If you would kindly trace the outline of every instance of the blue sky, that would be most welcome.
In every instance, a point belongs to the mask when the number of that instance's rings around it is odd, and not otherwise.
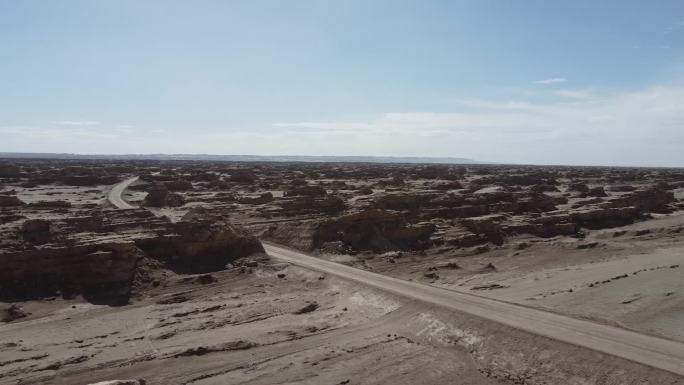
[[[684,1],[581,0],[360,1],[169,1],[69,1],[0,0],[0,152],[163,153],[448,156],[492,161],[526,163],[684,166]]]

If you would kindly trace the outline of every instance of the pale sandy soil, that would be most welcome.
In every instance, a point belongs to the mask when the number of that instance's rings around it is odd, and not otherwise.
[[[106,204],[106,193],[112,186],[77,187],[72,186],[40,185],[40,186],[29,188],[14,186],[11,189],[16,191],[18,198],[27,203],[43,201],[53,201],[58,200],[70,202],[73,205],[91,205],[98,206]]]
[[[545,241],[522,239],[518,242],[529,242],[530,246],[523,250],[503,249],[468,258],[459,257],[448,259],[460,265],[460,270],[439,269],[439,279],[426,279],[421,276],[426,269],[443,260],[445,256],[420,258],[399,259],[393,264],[387,264],[377,258],[366,261],[365,266],[394,275],[452,289],[544,309],[581,318],[586,318],[668,338],[684,341],[684,243],[679,235],[684,225],[684,214],[678,213],[616,229],[590,232],[585,240],[552,239]],[[598,246],[588,249],[577,249],[578,245],[588,244],[598,242]],[[497,270],[482,269],[486,263],[492,263]],[[481,288],[489,285],[501,285],[490,289]]]
[[[490,322],[399,298],[329,276],[281,264],[265,264],[246,274],[235,269],[213,274],[217,282],[202,285],[195,276],[172,277],[167,286],[156,289],[126,307],[97,306],[80,301],[37,301],[23,304],[32,314],[29,318],[0,327],[0,384],[88,384],[117,379],[144,379],[150,384],[547,384],[682,384],[679,377],[614,358],[511,329]],[[319,306],[308,312],[301,311],[313,302]]]
[[[274,383],[340,383],[363,375],[364,383],[414,383],[420,379],[432,379],[435,384],[456,372],[477,383],[489,383],[485,376],[479,373],[465,351],[414,343],[415,332],[406,332],[404,322],[412,319],[414,306],[405,307],[405,301],[346,282],[298,268],[276,265],[257,269],[251,274],[231,271],[215,274],[219,282],[204,285],[197,283],[194,277],[179,277],[130,306],[118,307],[97,306],[80,301],[37,301],[24,303],[24,308],[33,314],[30,318],[0,327],[0,341],[4,342],[0,356],[0,383],[35,383],[80,384],[118,378],[144,378],[153,383],[177,384]],[[416,327],[429,327],[432,320],[423,316],[413,321]],[[305,314],[295,314],[311,302],[320,306]],[[183,303],[160,304],[183,297]]]

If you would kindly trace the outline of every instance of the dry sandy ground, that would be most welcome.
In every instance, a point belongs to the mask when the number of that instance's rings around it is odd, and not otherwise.
[[[78,301],[25,302],[25,309],[34,314],[29,319],[5,325],[0,330],[0,383],[31,383],[80,384],[118,378],[143,378],[152,383],[167,384],[300,383],[304,384],[361,382],[368,383],[442,383],[457,373],[470,383],[490,383],[486,376],[478,371],[465,349],[452,349],[414,342],[415,334],[407,332],[405,322],[413,320],[412,329],[429,327],[431,319],[414,314],[415,306],[353,284],[305,270],[276,264],[270,267],[258,268],[251,273],[239,273],[238,269],[215,274],[219,282],[202,284],[193,276],[179,277],[132,305],[121,307],[98,306]]]
[[[684,241],[680,238],[684,230],[684,214],[680,212],[621,228],[589,232],[588,236],[581,240],[562,238],[546,240],[522,238],[511,243],[514,247],[500,249],[474,256],[449,258],[444,255],[400,258],[389,264],[382,258],[367,259],[363,265],[372,270],[448,288],[544,309],[551,311],[611,324],[684,342]],[[438,279],[424,278],[423,273],[445,259],[457,263],[461,269],[438,269]],[[520,243],[528,244],[525,249],[519,250],[514,246]],[[491,262],[497,269],[483,268]],[[581,245],[590,245],[585,249],[577,249]],[[344,260],[340,255],[329,258]]]
[[[235,269],[213,274],[217,281],[209,283],[198,276],[177,276],[131,305],[119,307],[98,306],[79,301],[56,300],[24,303],[25,308],[34,314],[27,319],[0,327],[0,384],[88,384],[106,380],[141,378],[152,384],[625,384],[681,384],[681,378],[617,359],[520,332],[481,320],[398,298],[329,276],[282,264],[264,264],[248,273]]]
[[[74,205],[82,206],[86,205],[99,206],[106,204],[106,193],[112,186],[105,186],[83,187],[71,186],[42,185],[28,188],[17,186],[11,186],[17,193],[17,197],[27,203],[42,201],[51,201],[58,200],[67,201]]]

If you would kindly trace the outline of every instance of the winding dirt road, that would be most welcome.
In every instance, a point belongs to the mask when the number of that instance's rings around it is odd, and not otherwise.
[[[270,243],[264,242],[265,251],[273,257],[296,265],[354,281],[395,294],[466,313],[528,332],[626,359],[656,368],[684,376],[684,344],[611,326],[573,318],[553,313],[495,300],[395,278],[320,259]],[[128,179],[113,187],[108,196],[109,201],[118,208],[124,209],[135,208],[122,199],[121,195],[126,188],[138,178]]]
[[[264,243],[265,250],[271,256],[293,264],[362,283],[395,294],[466,313],[528,332],[619,357],[684,376],[684,344],[627,330],[504,302],[395,278],[320,259],[270,243]]]
[[[108,195],[107,198],[110,203],[116,207],[120,209],[132,209],[137,208],[130,204],[123,199],[122,194],[131,184],[140,178],[137,176],[125,180],[113,186]]]

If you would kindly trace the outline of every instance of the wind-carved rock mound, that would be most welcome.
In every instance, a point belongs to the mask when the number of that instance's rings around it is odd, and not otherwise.
[[[65,185],[78,186],[85,186],[108,185],[117,183],[118,179],[117,175],[111,175],[105,170],[101,168],[94,168],[82,166],[69,166],[61,170],[61,175],[58,179]]]
[[[429,246],[430,236],[435,230],[434,225],[429,223],[410,225],[400,213],[381,210],[370,209],[344,216],[322,223],[313,234],[313,241],[315,248],[330,242],[341,241],[356,251],[367,250],[379,252],[398,250],[422,249]]]
[[[327,194],[326,190],[320,186],[301,186],[299,187],[295,187],[285,192],[284,196],[288,197],[293,196],[322,196]]]
[[[126,303],[130,295],[134,277],[142,259],[155,259],[168,268],[181,272],[207,272],[221,270],[236,259],[264,251],[257,239],[238,226],[230,223],[224,218],[204,212],[192,211],[177,223],[171,223],[166,217],[154,217],[148,210],[129,210],[97,212],[90,216],[70,217],[53,221],[35,219],[20,221],[2,229],[0,244],[0,301],[13,301],[55,296],[69,297],[80,294],[93,302],[115,304]]]
[[[150,207],[175,207],[182,206],[185,202],[184,198],[179,194],[170,192],[165,183],[156,182],[150,185],[147,190],[148,193],[145,198],[144,205]]]
[[[178,180],[168,181],[164,182],[165,187],[170,191],[189,191],[194,189],[193,184],[189,181],[181,179],[176,179]]]
[[[676,201],[673,193],[658,187],[651,187],[638,190],[611,201],[611,207],[627,207],[632,206],[642,212],[664,213],[668,213],[672,211],[670,204]]]
[[[0,164],[0,178],[16,178],[21,176],[22,174],[21,168],[19,166],[10,164]]]
[[[200,209],[188,212],[182,220],[169,226],[170,234],[154,238],[141,240],[136,243],[145,251],[148,256],[165,261],[172,269],[183,272],[202,273],[224,269],[226,265],[238,258],[257,253],[263,253],[264,249],[256,237],[249,234],[242,228],[230,223],[223,217],[209,214],[204,210]]]
[[[0,207],[12,207],[23,206],[27,204],[21,200],[17,197],[12,195],[0,195]]]
[[[379,209],[394,210],[407,210],[414,211],[426,206],[431,199],[443,196],[444,195],[439,193],[429,194],[394,193],[379,196],[374,200],[373,205]]]
[[[600,229],[624,226],[632,223],[636,220],[642,218],[643,214],[636,208],[631,206],[614,208],[610,207],[596,207],[583,209],[574,211],[569,214],[572,221],[585,228],[592,229]]]
[[[145,206],[152,207],[162,207],[166,205],[166,198],[168,197],[169,191],[163,183],[152,183],[147,189],[147,194],[144,201]]]
[[[327,214],[336,214],[342,211],[347,207],[344,201],[338,197],[330,195],[323,195],[321,196],[297,196],[280,199],[277,204],[280,206],[279,214],[286,216],[295,216],[305,214],[314,214],[318,213]]]
[[[53,245],[46,247],[0,254],[3,267],[0,271],[0,299],[5,300],[28,299],[61,294],[66,297],[81,293],[96,299],[105,299],[115,302],[125,302],[130,293],[130,283],[137,262],[143,255],[133,242],[126,243],[107,243],[71,246],[65,245]]]

